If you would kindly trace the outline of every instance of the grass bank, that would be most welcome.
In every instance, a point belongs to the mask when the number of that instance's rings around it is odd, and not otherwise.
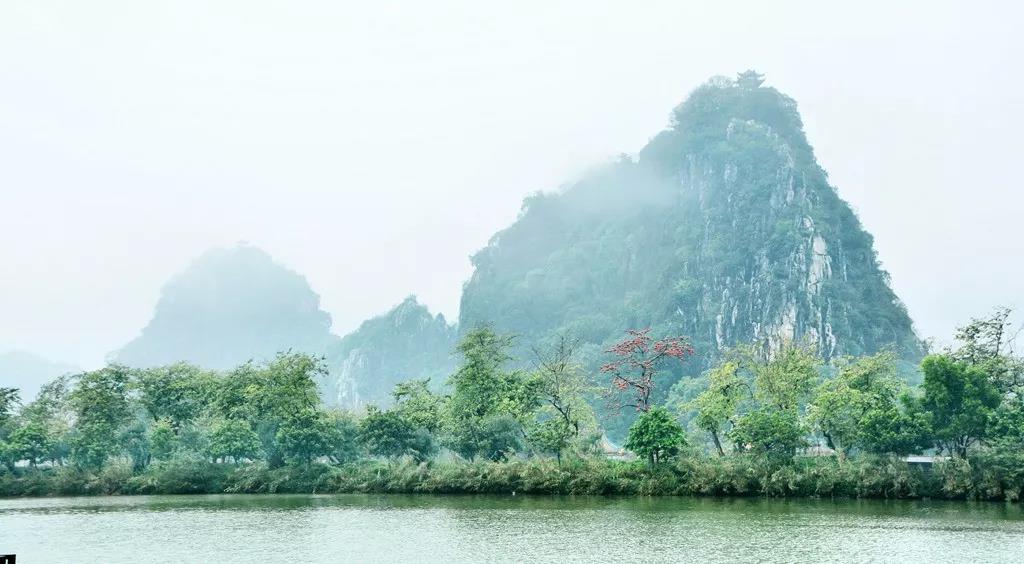
[[[0,473],[0,496],[31,496],[230,493],[391,493],[585,495],[714,496],[917,499],[921,498],[1019,501],[1024,493],[1024,468],[1002,468],[990,461],[975,459],[938,462],[930,472],[914,468],[895,458],[862,458],[841,463],[829,458],[798,459],[791,464],[775,464],[762,459],[744,456],[723,458],[687,458],[652,469],[641,462],[622,462],[596,458],[564,461],[561,465],[549,459],[530,459],[505,462],[395,462],[365,461],[340,465],[316,464],[268,469],[264,464],[218,464],[196,460],[179,460],[154,464],[137,473],[125,462],[114,462],[94,473],[70,467],[20,469]]]

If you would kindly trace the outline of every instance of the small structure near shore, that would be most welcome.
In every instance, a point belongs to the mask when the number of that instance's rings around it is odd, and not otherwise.
[[[934,463],[944,461],[943,457],[927,455],[910,455],[903,458],[903,461],[907,463],[912,468],[920,469],[926,472],[930,472],[932,470]]]

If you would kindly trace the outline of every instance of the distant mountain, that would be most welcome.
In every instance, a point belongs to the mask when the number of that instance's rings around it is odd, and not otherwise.
[[[340,340],[329,333],[330,319],[303,277],[275,263],[265,252],[246,246],[209,252],[168,283],[152,320],[139,337],[116,354],[116,360],[133,365],[153,365],[185,360],[213,368],[224,368],[288,348],[327,355],[331,373],[322,386],[327,402],[350,407],[370,402],[387,403],[392,386],[403,379],[429,377],[439,387],[458,362],[451,354],[459,334],[486,322],[500,332],[517,334],[522,359],[529,348],[565,331],[580,339],[587,368],[594,372],[608,346],[628,329],[653,327],[655,335],[689,335],[699,356],[671,374],[656,393],[663,396],[675,380],[699,375],[729,346],[754,342],[771,351],[789,339],[812,342],[826,358],[892,349],[908,364],[918,361],[924,349],[874,250],[872,237],[829,181],[806,138],[795,101],[763,83],[763,77],[749,70],[734,79],[716,76],[700,87],[673,111],[668,128],[652,138],[635,159],[625,158],[593,171],[565,190],[528,197],[518,218],[471,258],[475,271],[464,287],[457,327],[411,298]]]
[[[456,328],[448,324],[443,315],[433,315],[411,295],[387,313],[364,322],[357,330],[344,337],[329,355],[331,377],[324,393],[327,403],[351,408],[367,403],[390,404],[390,394],[395,384],[411,378],[429,378],[436,389],[442,387],[455,366],[454,350],[456,335]]]
[[[76,373],[81,370],[74,365],[48,360],[37,355],[23,351],[12,351],[0,354],[0,387],[13,387],[19,389],[22,403],[27,403],[33,400],[43,385],[62,375]]]
[[[331,317],[320,309],[320,297],[311,290],[305,278],[274,261],[266,252],[246,244],[229,248],[212,250],[201,256],[165,285],[152,319],[139,336],[111,356],[113,361],[132,366],[146,367],[185,361],[213,369],[227,369],[251,359],[265,359],[287,349],[324,355],[339,341],[330,331]]]

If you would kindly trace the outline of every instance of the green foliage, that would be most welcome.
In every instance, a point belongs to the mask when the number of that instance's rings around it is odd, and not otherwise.
[[[327,413],[317,409],[307,408],[284,420],[278,429],[276,439],[279,449],[286,460],[308,464],[320,457],[328,456],[335,452],[337,445],[342,439],[339,435],[340,431],[337,425],[330,418]]]
[[[928,426],[927,418],[918,410],[902,410],[899,398],[907,392],[898,377],[895,355],[889,353],[880,353],[872,356],[841,360],[838,364],[838,374],[820,384],[808,409],[809,420],[825,438],[829,446],[834,449],[843,457],[853,448],[880,454],[890,453],[907,454],[927,447]]]
[[[180,363],[169,366],[140,370],[135,382],[139,392],[139,401],[154,421],[167,421],[175,431],[195,420],[204,412],[211,396],[215,393],[216,381],[213,375],[189,364]]]
[[[123,366],[113,365],[100,370],[85,373],[79,376],[74,388],[67,398],[76,420],[74,431],[71,436],[71,456],[73,461],[84,468],[99,469],[109,457],[119,452],[123,447],[119,440],[126,426],[130,421],[130,407],[127,394],[131,375],[130,370]]]
[[[763,407],[745,414],[738,419],[728,435],[739,451],[763,456],[771,460],[786,462],[790,461],[796,453],[796,450],[805,444],[805,430],[795,409],[782,410],[770,407]]]
[[[485,328],[471,332],[459,345],[465,361],[450,379],[451,395],[433,393],[427,380],[410,380],[395,387],[391,409],[369,408],[361,418],[347,411],[324,411],[316,394],[316,380],[324,374],[321,359],[288,352],[265,364],[247,363],[225,374],[206,373],[181,364],[157,369],[128,369],[116,365],[45,385],[35,401],[17,410],[14,392],[8,392],[0,444],[0,495],[258,492],[390,492],[539,493],[905,497],[1019,500],[1024,493],[1024,403],[1014,387],[1012,371],[1019,359],[984,330],[973,331],[962,348],[924,359],[921,390],[911,390],[901,381],[894,353],[839,359],[824,367],[811,347],[784,343],[779,347],[743,347],[722,353],[723,360],[695,380],[676,386],[673,394],[696,428],[706,432],[720,456],[678,456],[689,447],[683,428],[663,406],[653,406],[632,424],[625,447],[645,460],[627,464],[594,456],[592,444],[600,429],[586,401],[595,388],[586,380],[577,352],[599,355],[601,349],[558,338],[549,349],[536,349],[536,366],[529,372],[514,370],[512,339]],[[937,444],[956,457],[938,458],[930,473],[912,468],[899,457]],[[814,434],[822,435],[839,455],[800,450]]]
[[[750,396],[750,388],[738,374],[739,365],[732,361],[726,361],[710,371],[708,375],[708,387],[694,400],[693,405],[697,412],[695,422],[696,426],[710,434],[717,452],[721,455],[725,454],[722,441],[734,423],[741,402]]]
[[[49,429],[40,421],[31,421],[13,431],[8,439],[7,446],[15,460],[27,460],[33,466],[49,458],[53,448],[54,441],[50,434]]]
[[[165,460],[171,457],[178,447],[178,439],[170,422],[166,420],[158,420],[149,430],[150,435],[149,440],[152,457],[157,460]]]
[[[393,458],[409,455],[418,460],[423,460],[433,454],[434,446],[428,435],[397,411],[382,411],[371,405],[360,424],[360,441],[371,455]]]
[[[930,355],[921,362],[924,379],[922,386],[924,393],[919,406],[929,414],[933,433],[937,443],[948,452],[962,457],[966,456],[968,448],[984,438],[989,419],[1001,400],[999,392],[984,370],[977,366],[956,360],[948,355]]]
[[[647,460],[652,465],[668,460],[676,456],[687,444],[685,433],[679,424],[665,408],[659,406],[652,408],[640,416],[630,429],[628,438],[624,446]]]
[[[578,341],[561,334],[548,350],[536,349],[537,365],[531,376],[535,385],[540,406],[536,412],[536,420],[527,425],[527,440],[537,451],[554,454],[560,463],[564,452],[574,450],[578,452],[583,451],[597,434],[597,419],[586,399],[596,391],[587,380],[578,359]]]
[[[529,417],[538,403],[538,382],[520,371],[505,371],[504,365],[511,359],[509,352],[512,342],[510,337],[498,335],[487,326],[469,332],[459,343],[458,350],[464,357],[463,363],[448,381],[453,391],[446,404],[444,422],[449,448],[472,461],[475,457],[502,458],[517,449]]]
[[[414,428],[426,430],[431,433],[437,432],[441,424],[444,407],[444,398],[431,392],[429,388],[429,379],[422,380],[410,380],[396,385],[392,394],[395,401],[394,411]]]
[[[247,459],[251,460],[261,456],[261,445],[260,438],[247,421],[240,419],[223,419],[218,421],[213,425],[207,454],[216,460],[230,458],[236,462]]]
[[[792,410],[798,408],[808,397],[819,374],[821,360],[810,347],[787,343],[766,361],[762,360],[757,352],[748,347],[740,348],[739,352],[744,358],[743,365],[752,372],[756,398],[764,405],[773,407],[780,410]]]

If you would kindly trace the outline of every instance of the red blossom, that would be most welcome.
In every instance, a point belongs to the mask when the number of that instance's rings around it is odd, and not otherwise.
[[[632,397],[612,403],[614,407],[633,406],[639,411],[647,411],[650,407],[650,396],[655,386],[654,378],[657,374],[660,365],[670,358],[682,361],[694,352],[686,337],[671,337],[655,341],[650,335],[651,328],[640,330],[629,330],[625,339],[617,343],[605,351],[620,357],[600,367],[600,372],[613,374],[612,387],[620,393],[629,391]]]

